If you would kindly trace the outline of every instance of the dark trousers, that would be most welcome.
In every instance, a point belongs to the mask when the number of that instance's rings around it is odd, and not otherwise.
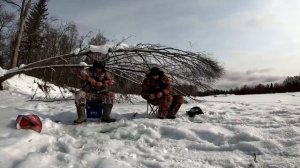
[[[149,100],[148,102],[151,104],[160,106],[159,107],[159,116],[164,117],[168,116],[166,115],[174,116],[176,115],[182,104],[184,99],[183,100],[183,96],[179,95],[165,95],[159,99]]]

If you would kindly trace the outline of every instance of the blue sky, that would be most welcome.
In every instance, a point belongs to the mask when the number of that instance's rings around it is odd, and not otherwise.
[[[96,33],[99,31],[104,33],[104,35],[110,39],[118,41],[129,36],[133,36],[126,41],[131,44],[142,43],[158,43],[186,50],[199,51],[206,51],[210,53],[223,64],[226,70],[226,75],[218,82],[217,86],[221,88],[228,88],[242,85],[248,83],[261,83],[278,81],[287,76],[299,75],[300,71],[299,65],[300,61],[300,0],[202,0],[96,0],[50,0],[49,5],[49,14],[65,21],[74,21],[78,26],[80,33],[84,34],[90,31]]]

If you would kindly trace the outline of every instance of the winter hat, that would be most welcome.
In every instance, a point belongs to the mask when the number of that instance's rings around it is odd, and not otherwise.
[[[105,69],[105,63],[103,62],[98,61],[94,61],[93,64],[93,66],[94,68]]]
[[[163,75],[163,71],[159,70],[159,68],[155,67],[154,67],[150,69],[150,74],[153,75]]]

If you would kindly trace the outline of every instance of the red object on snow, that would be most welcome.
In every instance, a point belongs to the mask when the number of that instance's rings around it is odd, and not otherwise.
[[[16,120],[17,124],[17,128],[20,129],[31,129],[39,133],[41,132],[42,128],[42,123],[40,119],[37,115],[31,114],[29,115],[18,115],[17,119]]]

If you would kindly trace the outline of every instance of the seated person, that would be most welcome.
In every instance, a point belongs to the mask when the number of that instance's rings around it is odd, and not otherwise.
[[[159,70],[159,68],[155,67],[153,67],[147,75],[143,82],[141,95],[145,100],[146,98],[147,102],[153,105],[158,105],[159,107],[159,111],[158,118],[163,119],[167,118],[170,119],[175,119],[178,111],[183,102],[183,96],[179,95],[172,95],[171,81],[170,80],[164,73],[163,71]]]
[[[105,64],[101,62],[95,61],[94,60],[93,67],[86,69],[81,70],[78,74],[78,77],[83,80],[83,85],[81,90],[76,93],[75,98],[75,102],[77,110],[78,118],[78,119],[74,121],[74,124],[79,124],[85,122],[86,122],[85,115],[86,101],[99,101],[99,103],[102,103],[103,113],[102,117],[102,121],[107,122],[113,122],[116,120],[109,117],[113,106],[114,100],[114,93],[110,92],[108,89],[112,86],[113,82],[112,76],[105,70]]]

